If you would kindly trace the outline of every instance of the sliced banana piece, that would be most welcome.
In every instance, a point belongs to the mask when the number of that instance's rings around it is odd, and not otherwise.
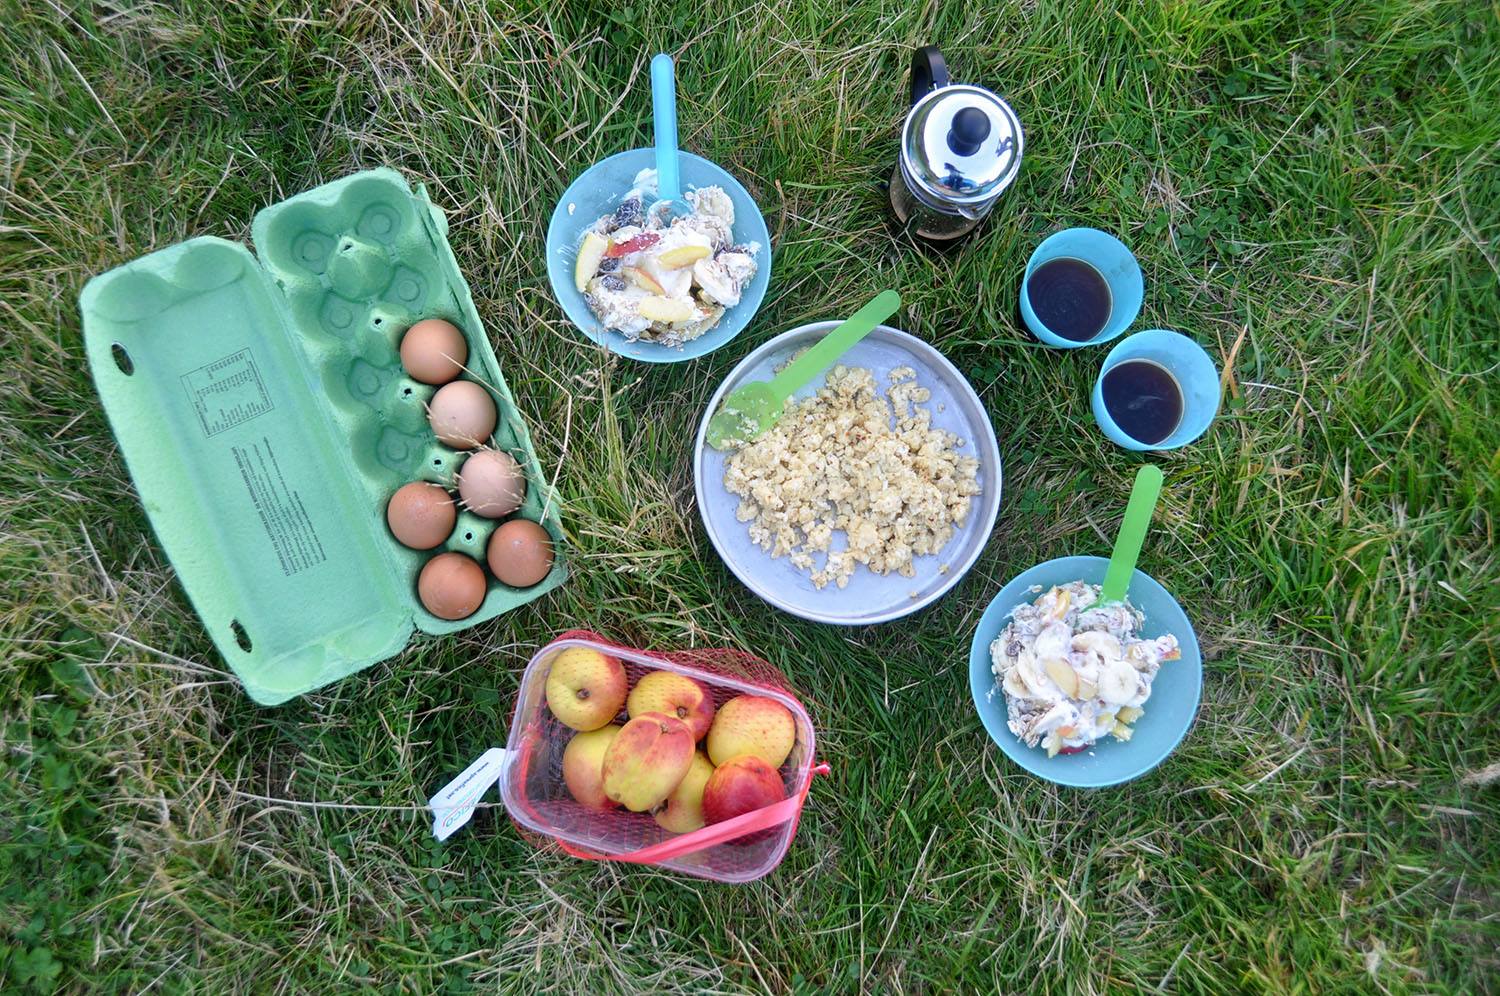
[[[1099,697],[1110,705],[1124,705],[1136,696],[1139,686],[1139,678],[1135,669],[1128,661],[1118,659],[1106,662],[1101,669],[1098,682],[1099,688]]]
[[[703,293],[720,305],[731,307],[739,302],[740,291],[726,269],[719,261],[712,258],[702,258],[693,263],[693,279]]]
[[[1072,637],[1071,645],[1073,650],[1081,652],[1094,652],[1103,660],[1117,659],[1123,656],[1120,641],[1108,632],[1093,630],[1078,633]]]
[[[1028,689],[1029,697],[1041,699],[1046,699],[1051,697],[1041,676],[1036,669],[1035,660],[1028,652],[1024,651],[1016,660],[1013,670],[1023,685]]]

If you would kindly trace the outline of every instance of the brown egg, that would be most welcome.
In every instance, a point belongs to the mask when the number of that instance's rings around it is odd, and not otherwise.
[[[426,550],[440,545],[452,532],[456,522],[457,506],[450,494],[439,485],[427,482],[412,482],[399,489],[389,501],[386,514],[391,532],[400,543],[413,549]]]
[[[503,583],[512,587],[523,588],[537,584],[549,573],[554,560],[554,552],[550,536],[538,523],[524,519],[514,519],[499,526],[489,540],[487,548],[487,560],[493,574]]]
[[[426,319],[415,324],[404,334],[400,346],[400,356],[402,364],[409,376],[424,383],[436,385],[446,384],[459,375],[468,357],[467,343],[457,327],[442,319]]]
[[[434,557],[425,564],[418,578],[418,595],[425,608],[434,615],[445,620],[458,620],[473,614],[485,599],[487,586],[483,570],[475,560],[461,553],[445,552]]]
[[[482,445],[493,433],[497,420],[496,404],[484,387],[471,381],[461,380],[444,385],[435,393],[428,405],[429,422],[438,439],[445,444],[456,449],[472,449]]]
[[[501,518],[515,511],[523,503],[526,493],[526,479],[517,461],[504,451],[494,450],[482,450],[467,458],[458,475],[458,489],[465,508],[487,518]]]

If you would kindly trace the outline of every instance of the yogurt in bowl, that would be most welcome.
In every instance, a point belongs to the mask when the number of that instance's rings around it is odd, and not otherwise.
[[[1037,636],[1046,626],[1045,613],[1056,614],[1057,604],[1040,608],[1035,604],[1055,589],[1066,590],[1075,583],[1097,588],[1103,581],[1109,558],[1090,556],[1056,558],[1028,569],[1008,582],[991,602],[978,623],[970,648],[970,693],[982,723],[1001,751],[1019,767],[1057,784],[1079,787],[1103,787],[1135,779],[1160,764],[1178,745],[1195,719],[1202,687],[1202,657],[1194,629],[1184,610],[1163,586],[1138,569],[1133,573],[1128,590],[1128,604],[1139,613],[1132,639],[1151,644],[1151,655],[1162,658],[1148,683],[1139,677],[1133,696],[1116,709],[1115,723],[1121,711],[1137,700],[1142,713],[1123,725],[1130,730],[1127,740],[1114,735],[1114,725],[1102,730],[1104,709],[1097,709],[1086,730],[1084,717],[1058,716],[1047,722],[1051,729],[1037,729],[1034,724],[1058,705],[1077,705],[1079,698],[1063,695],[1058,680],[1046,674],[1045,664],[1037,680],[1046,709],[1021,720],[1022,734],[1012,730],[1005,671],[997,678],[992,647],[1016,620],[1015,611],[1023,605],[1037,612]],[[1050,757],[1044,739],[1064,726],[1073,726],[1072,735],[1060,735],[1057,751]],[[1079,665],[1091,663],[1089,637],[1076,660]],[[1072,640],[1083,633],[1100,630],[1073,628],[1064,646],[1073,654]],[[1074,617],[1088,623],[1110,621],[1088,617],[1088,607]],[[1060,633],[1043,640],[1042,650],[1051,652]],[[1081,683],[1090,669],[1080,666],[1073,668]],[[1171,636],[1180,656],[1169,660]],[[1100,654],[1095,674],[1102,678],[1104,655]],[[1028,745],[1023,734],[1036,732],[1035,746]],[[1009,644],[1002,644],[1002,661],[1008,661]],[[1102,733],[1085,746],[1088,733]],[[1127,660],[1131,645],[1121,641]],[[1047,683],[1058,686],[1052,693]]]

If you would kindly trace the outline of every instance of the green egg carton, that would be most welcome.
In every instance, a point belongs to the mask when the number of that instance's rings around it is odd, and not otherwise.
[[[316,188],[258,212],[251,226],[260,261],[240,243],[202,236],[150,254],[90,280],[80,297],[87,357],[102,403],[156,535],[215,644],[254,700],[270,706],[327,684],[399,652],[415,629],[437,635],[464,629],[528,602],[563,583],[567,572],[558,507],[446,238],[447,222],[421,186],[414,192],[396,171],[376,168]],[[447,549],[467,553],[484,565],[486,542],[499,523],[461,510],[455,531],[440,549],[418,552],[399,545],[386,528],[384,509],[394,490],[415,479],[451,486],[466,454],[438,444],[426,421],[425,403],[437,389],[405,376],[396,350],[407,327],[430,316],[447,319],[463,331],[470,347],[466,376],[489,386],[500,416],[492,444],[516,457],[529,479],[526,501],[516,515],[540,522],[552,538],[557,557],[546,579],[521,591],[491,578],[483,605],[470,617],[450,622],[427,613],[416,596],[416,576],[427,559]]]

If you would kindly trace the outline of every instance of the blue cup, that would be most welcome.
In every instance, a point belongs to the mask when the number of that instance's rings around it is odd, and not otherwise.
[[[1123,242],[1108,233],[1092,228],[1070,228],[1048,237],[1035,249],[1027,263],[1020,294],[1020,310],[1028,328],[1042,342],[1053,347],[1069,349],[1105,343],[1120,336],[1138,316],[1143,300],[1143,277],[1136,259]],[[1033,311],[1029,298],[1029,282],[1034,271],[1044,263],[1063,257],[1079,259],[1093,267],[1106,279],[1111,295],[1111,310],[1109,320],[1103,329],[1090,340],[1076,341],[1062,337],[1046,326]]]
[[[1206,431],[1217,413],[1220,402],[1220,383],[1217,368],[1206,352],[1192,339],[1172,331],[1154,329],[1133,334],[1114,347],[1106,357],[1092,392],[1092,410],[1097,423],[1106,436],[1117,445],[1133,451],[1169,450],[1183,446],[1197,439]],[[1111,369],[1128,360],[1149,360],[1166,369],[1178,384],[1183,397],[1183,412],[1177,428],[1162,441],[1150,444],[1134,439],[1118,426],[1107,410],[1103,396],[1104,379]]]
[[[677,347],[627,338],[623,334],[603,328],[574,284],[573,269],[584,231],[604,214],[614,211],[639,170],[656,167],[653,147],[619,153],[600,161],[578,176],[562,195],[550,219],[546,243],[547,271],[554,295],[572,323],[593,341],[622,356],[648,362],[677,362],[702,356],[730,341],[747,325],[762,303],[769,283],[772,260],[770,238],[763,215],[749,193],[733,176],[711,161],[681,150],[678,154],[681,187],[685,191],[713,185],[722,186],[736,207],[732,236],[737,243],[759,242],[761,249],[756,256],[757,272],[742,292],[740,303],[728,309],[712,330]]]

